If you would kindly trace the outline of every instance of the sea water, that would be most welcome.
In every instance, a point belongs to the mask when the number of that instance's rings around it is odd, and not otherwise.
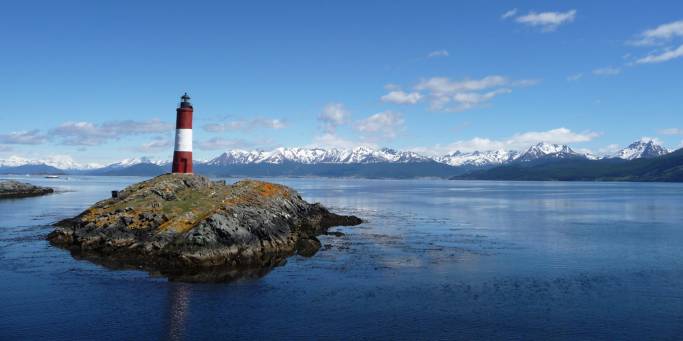
[[[323,248],[311,258],[296,256],[261,277],[226,283],[179,283],[136,270],[114,270],[73,258],[69,253],[44,241],[53,222],[75,215],[112,192],[144,179],[133,177],[73,177],[57,179],[13,177],[56,188],[58,193],[41,197],[0,201],[0,340],[27,339],[79,340],[247,338],[251,339],[479,339],[502,338],[545,339],[623,339],[680,338],[683,333],[683,184],[643,183],[525,182],[495,182],[428,180],[298,179],[267,179],[294,187],[308,202],[320,202],[336,213],[357,215],[366,221],[361,226],[334,228],[344,236],[320,236]]]

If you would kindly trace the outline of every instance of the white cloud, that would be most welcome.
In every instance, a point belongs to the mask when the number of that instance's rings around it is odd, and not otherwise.
[[[474,92],[466,93],[458,93],[453,96],[453,98],[456,102],[460,103],[460,109],[463,110],[469,109],[481,104],[489,101],[495,97],[501,94],[506,94],[512,92],[512,90],[507,88],[504,88],[484,93],[478,93]]]
[[[639,34],[636,39],[629,42],[634,45],[653,45],[665,42],[677,37],[683,37],[683,20],[673,22],[664,24],[663,24],[655,28],[646,30]]]
[[[258,121],[259,123],[260,124],[267,128],[274,129],[282,129],[286,127],[287,127],[287,125],[283,120],[276,118],[272,119],[265,119]]]
[[[655,54],[651,54],[637,60],[636,63],[639,64],[660,63],[663,62],[678,58],[683,56],[683,45],[680,45],[679,47],[673,50],[669,49],[663,52]]]
[[[14,149],[9,146],[4,145],[0,145],[0,152],[8,152],[13,150]]]
[[[567,80],[570,81],[576,81],[580,80],[583,76],[583,73],[577,73],[572,75],[571,75],[567,77]]]
[[[102,123],[99,129],[106,131],[114,132],[118,134],[131,135],[141,134],[158,133],[166,132],[170,131],[174,128],[173,124],[156,119],[154,119],[147,121],[135,121],[131,120],[119,121],[111,121]]]
[[[565,12],[540,12],[542,13],[531,12],[525,15],[516,17],[516,21],[523,24],[534,27],[540,27],[545,32],[553,31],[561,25],[572,22],[576,16],[576,10],[572,10]]]
[[[173,141],[169,138],[161,137],[157,137],[152,140],[143,144],[135,149],[136,151],[148,153],[146,152],[152,152],[164,150],[170,150],[173,146]]]
[[[445,57],[449,56],[449,52],[446,50],[444,49],[440,49],[442,50],[438,50],[432,51],[428,54],[428,58],[443,57]]]
[[[67,122],[62,124],[56,128],[50,130],[50,135],[61,138],[61,143],[69,145],[92,146],[102,144],[111,140],[116,140],[126,136],[147,134],[154,133],[170,132],[173,128],[172,124],[155,119],[147,121],[134,121],[130,120],[124,121],[115,121],[105,122],[99,125],[89,122]]]
[[[511,82],[510,84],[511,86],[520,87],[526,87],[536,85],[540,83],[542,81],[539,79],[522,79],[520,80],[516,80]]]
[[[314,137],[311,147],[353,148],[359,146],[364,146],[377,147],[377,142],[394,138],[404,130],[405,126],[403,116],[399,113],[391,111],[385,111],[378,113],[357,121],[351,124],[350,115],[346,109],[340,104],[331,104],[326,106],[319,118],[322,123],[322,131]],[[337,132],[337,127],[348,124],[358,133],[358,137],[353,140],[340,136]]]
[[[330,103],[325,106],[323,110],[318,116],[322,131],[315,135],[312,142],[308,147],[333,148],[352,148],[360,145],[359,142],[347,139],[337,134],[337,128],[343,125],[349,124],[351,121],[351,114],[342,103]],[[389,89],[396,89],[399,87],[393,84],[389,84],[384,88]]]
[[[119,136],[116,132],[102,129],[94,124],[89,122],[67,122],[51,130],[51,135],[62,137],[62,143],[69,145],[85,145],[89,146],[98,145],[106,142],[111,139],[118,138]]]
[[[343,104],[339,103],[331,103],[326,105],[322,112],[318,117],[318,119],[321,123],[326,134],[327,133],[334,133],[339,125],[345,124],[349,121],[350,117],[350,112],[345,108]]]
[[[623,147],[617,144],[610,144],[606,146],[599,149],[598,149],[597,153],[598,155],[609,156],[614,155],[623,148]]]
[[[517,13],[518,12],[517,8],[516,8],[509,10],[505,12],[505,13],[501,15],[501,19],[506,19],[512,17],[514,17]]]
[[[418,92],[413,92],[407,93],[403,91],[392,91],[380,98],[384,102],[400,104],[416,104],[421,100],[423,96]]]
[[[573,148],[574,151],[585,155],[596,155],[591,149],[587,148]]]
[[[499,140],[481,137],[477,137],[467,140],[462,140],[446,145],[439,145],[429,148],[418,148],[412,150],[432,150],[435,155],[442,155],[456,151],[467,152],[497,150],[524,150],[534,144],[541,142],[560,144],[578,143],[590,141],[601,135],[599,133],[588,131],[581,133],[577,133],[563,127],[539,132],[534,131],[521,133],[516,134],[506,139]]]
[[[387,83],[389,84],[384,85],[384,89],[388,91],[399,90],[400,90],[401,87],[397,84],[391,83]]]
[[[195,143],[200,150],[219,150],[242,149],[246,149],[253,148],[253,144],[247,141],[240,139],[226,139],[218,137],[216,137],[206,140],[198,141]]]
[[[26,131],[12,132],[5,134],[0,134],[0,143],[5,144],[11,144],[34,145],[41,144],[47,142],[47,136],[41,133],[37,130]]]
[[[679,128],[668,128],[660,130],[660,134],[667,135],[683,135],[683,129]]]
[[[203,130],[210,132],[219,132],[232,131],[236,131],[244,129],[247,125],[247,121],[236,120],[238,121],[233,121],[221,123],[207,123],[202,126]]]
[[[445,77],[434,77],[420,81],[415,87],[416,90],[426,93],[430,100],[430,107],[434,110],[455,112],[470,109],[477,106],[485,104],[492,100],[496,96],[512,92],[511,87],[530,86],[538,83],[538,80],[528,79],[515,81],[511,81],[505,77],[498,75],[492,75],[479,79],[466,79],[458,81],[453,81]]]
[[[359,146],[359,143],[341,137],[334,133],[323,133],[325,134],[315,136],[313,143],[308,147],[329,148],[333,148],[350,149]],[[366,146],[371,147],[375,147],[375,145],[363,144]]]
[[[213,123],[205,124],[202,128],[208,132],[215,132],[238,131],[258,129],[282,129],[286,127],[284,120],[267,118],[253,118],[255,119],[237,120],[220,123]]]
[[[507,141],[495,140],[487,138],[476,137],[469,140],[465,140],[457,141],[448,145],[446,152],[450,152],[458,150],[464,152],[483,151],[505,149],[509,148],[506,142]]]
[[[510,141],[514,141],[516,143],[527,144],[531,144],[539,142],[544,142],[562,144],[574,143],[591,141],[593,139],[601,135],[596,132],[575,133],[568,129],[563,127],[546,131],[538,132],[528,132],[514,135]]]
[[[384,111],[370,116],[358,122],[355,127],[362,135],[363,133],[365,139],[374,140],[384,138],[391,139],[396,137],[404,128],[404,119],[400,113],[389,111]]]
[[[683,20],[680,20],[660,25],[655,28],[646,30],[637,35],[635,39],[628,42],[629,44],[639,46],[662,45],[671,41],[674,39],[683,37]],[[635,60],[634,64],[645,64],[660,63],[683,57],[683,44],[677,47],[671,46],[651,52],[645,56]],[[633,66],[633,63],[628,64]]]
[[[452,81],[445,77],[434,77],[420,82],[415,88],[419,90],[428,90],[436,94],[450,94],[462,91],[475,91],[502,85],[508,83],[508,81],[505,77],[497,75],[489,76],[476,80],[467,79],[460,81]]]
[[[608,66],[610,67],[606,67],[595,69],[591,72],[595,75],[600,76],[613,76],[618,75],[621,73],[621,69],[616,67],[614,67]]]

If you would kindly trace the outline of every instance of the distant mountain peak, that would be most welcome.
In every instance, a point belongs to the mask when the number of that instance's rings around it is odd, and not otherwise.
[[[532,146],[519,156],[516,160],[523,161],[531,161],[544,158],[553,158],[557,159],[574,158],[586,158],[586,155],[576,152],[566,145],[553,144],[544,142],[540,142]]]
[[[642,158],[652,158],[664,155],[670,153],[667,149],[661,146],[655,139],[647,138],[642,138],[634,142],[625,148],[618,151],[614,156],[618,158],[630,160]]]
[[[444,163],[453,166],[457,166],[486,167],[500,165],[508,162],[516,158],[520,154],[516,151],[496,150],[492,150],[490,151],[476,151],[465,153],[460,151],[456,151],[435,159],[438,162]]]

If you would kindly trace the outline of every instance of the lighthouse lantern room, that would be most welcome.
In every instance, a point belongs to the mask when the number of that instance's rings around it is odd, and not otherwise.
[[[172,173],[192,173],[192,126],[193,108],[190,102],[189,103],[190,98],[186,92],[181,98],[181,102],[177,111],[175,144],[172,167]]]

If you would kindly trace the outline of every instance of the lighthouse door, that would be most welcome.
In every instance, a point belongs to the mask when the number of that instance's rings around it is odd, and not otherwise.
[[[188,173],[187,164],[187,159],[185,158],[181,158],[180,161],[180,169],[182,173]]]

